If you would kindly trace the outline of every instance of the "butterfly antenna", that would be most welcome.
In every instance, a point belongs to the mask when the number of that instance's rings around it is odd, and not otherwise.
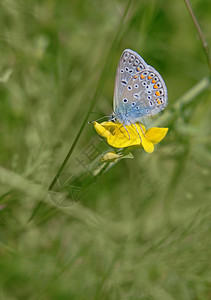
[[[109,118],[111,116],[109,115],[110,116],[105,116],[92,121],[89,121],[88,124],[92,124],[92,123],[96,122],[105,118]]]

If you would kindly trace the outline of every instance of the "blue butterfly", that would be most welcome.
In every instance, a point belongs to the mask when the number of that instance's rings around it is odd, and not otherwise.
[[[130,125],[141,121],[142,118],[154,115],[163,110],[167,104],[167,88],[163,79],[159,73],[152,67],[145,62],[142,57],[135,52],[129,49],[123,50],[123,52],[119,61],[116,73],[114,93],[113,112],[110,120],[115,122],[122,123],[126,130],[128,129],[124,125]]]

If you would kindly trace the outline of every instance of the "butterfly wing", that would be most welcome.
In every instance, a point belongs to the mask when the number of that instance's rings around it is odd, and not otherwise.
[[[132,78],[133,76],[139,72],[139,70],[143,70],[145,69],[147,65],[145,61],[135,52],[129,49],[125,49],[127,50],[124,50],[120,58],[117,69],[116,74],[115,80],[114,97],[113,108],[115,112],[115,110],[121,100],[122,97],[121,97],[128,83]]]
[[[114,96],[114,112],[118,121],[127,125],[140,121],[141,118],[147,116],[151,116],[164,109],[167,104],[167,89],[164,81],[160,74],[152,67],[146,64],[146,62],[134,51],[126,49],[121,56],[117,69]]]

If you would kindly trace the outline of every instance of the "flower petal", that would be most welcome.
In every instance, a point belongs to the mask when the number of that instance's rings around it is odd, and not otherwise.
[[[108,136],[107,139],[108,144],[116,148],[122,148],[131,146],[136,145],[140,145],[141,139],[140,141],[140,137],[135,128],[134,125],[127,126],[124,127],[122,124],[117,124],[118,126],[114,129],[111,131],[111,135]],[[126,131],[125,127],[128,129]]]
[[[142,146],[146,152],[151,153],[154,151],[154,145],[162,140],[165,136],[169,128],[157,128],[155,127],[150,129],[146,132],[145,126],[139,123],[124,126],[124,125],[120,123],[116,123],[109,121],[108,122],[104,122],[100,124],[94,121],[94,125],[95,129],[99,135],[106,138],[109,145],[116,148],[123,148],[133,146]]]
[[[134,131],[135,129],[137,133],[136,127],[138,130],[140,134],[141,132],[141,134],[146,132],[146,129],[144,125],[140,123],[137,122],[135,127],[135,124],[129,125],[132,126],[134,129]]]
[[[104,127],[105,129],[110,130],[112,128],[117,127],[120,125],[111,121],[104,121],[106,122],[102,122],[100,125]]]
[[[123,156],[122,154],[118,154],[114,152],[109,152],[105,154],[100,158],[100,162],[111,162],[116,160],[122,157]]]
[[[94,127],[98,134],[103,137],[107,138],[110,134],[110,133],[109,129],[108,129],[101,125],[102,124],[104,123],[102,123],[100,124],[96,122],[94,122]]]
[[[130,138],[130,140],[128,134],[125,129],[126,134],[122,134],[120,130],[118,131],[116,131],[114,135],[111,135],[107,137],[107,140],[108,144],[116,148],[121,148],[128,147],[134,145],[139,145],[140,143],[140,138]]]
[[[142,137],[142,145],[144,149],[147,153],[152,153],[154,151],[154,147],[153,143],[143,136]]]
[[[164,138],[168,131],[168,128],[164,128],[154,127],[147,130],[146,135],[147,140],[151,141],[153,144],[157,144],[158,143]]]

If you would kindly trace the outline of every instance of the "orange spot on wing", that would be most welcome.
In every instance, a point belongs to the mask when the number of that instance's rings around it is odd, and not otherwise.
[[[149,79],[153,78],[149,75],[148,78]]]
[[[135,74],[134,79],[137,79],[139,77],[136,75]]]
[[[152,83],[155,83],[156,82],[155,79],[152,79]]]
[[[156,90],[155,95],[160,96],[160,92],[158,90],[157,92]]]
[[[154,87],[156,89],[159,87],[155,84]]]
[[[143,78],[144,80],[145,76],[141,74],[140,76],[142,80]]]
[[[156,100],[159,105],[161,104],[160,100],[158,99]]]
[[[139,71],[141,70],[140,67],[137,67],[136,70]]]

